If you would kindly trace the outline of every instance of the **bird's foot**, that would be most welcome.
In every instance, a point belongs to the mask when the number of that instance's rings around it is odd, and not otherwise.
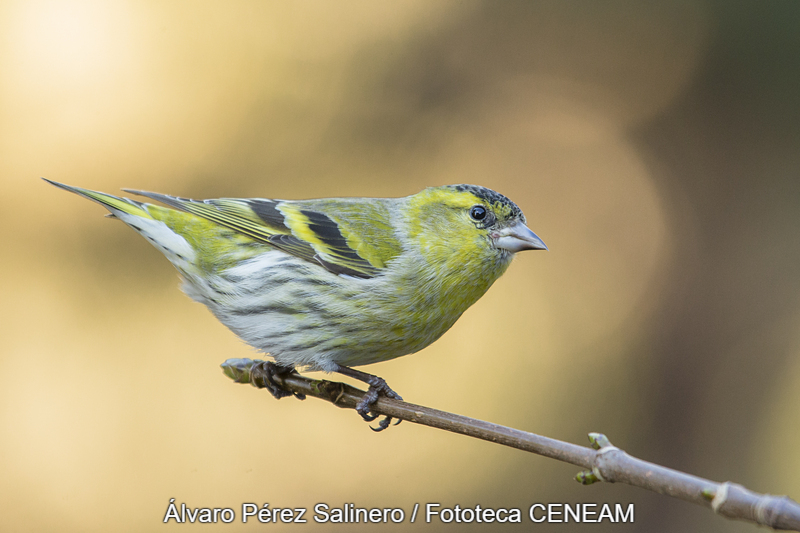
[[[361,417],[367,422],[371,422],[377,419],[380,415],[371,413],[371,407],[378,399],[380,395],[393,399],[402,401],[402,397],[390,388],[384,379],[377,376],[352,369],[348,367],[340,366],[337,371],[342,374],[363,381],[369,385],[367,392],[357,405],[356,410]],[[378,424],[378,428],[370,426],[373,431],[379,432],[388,428],[394,418],[390,416],[385,416]],[[394,425],[400,424],[401,419],[398,419]]]
[[[281,375],[298,374],[294,368],[280,365],[267,361],[259,361],[254,363],[250,371],[250,383],[257,388],[267,388],[270,393],[277,399],[289,396],[294,396],[303,401],[306,397],[304,394],[287,390],[277,383],[274,378]]]

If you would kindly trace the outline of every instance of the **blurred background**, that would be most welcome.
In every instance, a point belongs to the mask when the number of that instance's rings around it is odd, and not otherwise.
[[[123,224],[103,219],[104,209],[41,182],[40,177],[114,193],[124,186],[191,197],[406,196],[432,184],[477,183],[498,190],[518,203],[551,251],[520,254],[505,276],[439,341],[421,353],[363,368],[383,377],[408,400],[585,445],[589,431],[600,431],[633,455],[705,477],[800,499],[800,82],[800,3],[793,1],[558,1],[120,2],[4,1],[0,3],[0,172],[4,253],[0,268],[0,529],[7,531],[148,531],[160,528],[171,497],[192,507],[234,507],[246,502],[282,507],[355,504],[361,507],[412,507],[414,502],[527,508],[533,502],[634,502],[636,523],[624,526],[588,524],[590,531],[756,531],[755,526],[720,519],[704,508],[622,485],[580,486],[572,480],[577,467],[408,423],[376,435],[354,414],[315,400],[274,400],[265,392],[230,382],[217,366],[227,358],[254,355],[202,307],[180,294],[176,272],[157,251]],[[444,525],[404,524],[394,530],[440,530]],[[210,527],[233,531],[251,526],[235,523]],[[314,523],[292,529],[330,530]]]

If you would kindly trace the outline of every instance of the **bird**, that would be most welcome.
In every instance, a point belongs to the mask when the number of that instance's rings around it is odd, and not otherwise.
[[[173,264],[182,279],[181,289],[192,299],[205,305],[214,316],[247,344],[274,359],[252,367],[251,383],[266,388],[277,398],[293,395],[277,383],[274,376],[304,370],[335,372],[364,382],[370,386],[356,409],[365,421],[376,420],[370,409],[380,395],[402,400],[380,377],[353,368],[418,352],[440,338],[474,302],[506,271],[517,251],[548,249],[544,243],[528,226],[520,207],[505,196],[486,187],[464,184],[429,187],[411,196],[396,198],[326,198],[299,200],[252,198],[224,198],[199,200],[129,189],[123,191],[164,205],[157,205],[43,179],[51,184],[101,204],[109,211],[107,217],[118,219],[143,236]],[[385,417],[374,430],[380,431],[388,427],[392,417]]]

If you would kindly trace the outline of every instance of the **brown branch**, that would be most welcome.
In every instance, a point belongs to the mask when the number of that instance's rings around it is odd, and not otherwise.
[[[580,483],[589,484],[600,481],[624,483],[708,507],[725,517],[747,521],[781,530],[800,531],[800,504],[785,496],[779,497],[756,493],[731,482],[718,483],[651,463],[634,457],[612,445],[603,434],[589,433],[592,449],[511,428],[381,396],[372,407],[373,414],[379,414],[466,435],[541,455],[579,466],[588,469],[575,476]],[[339,407],[353,409],[366,392],[343,383],[312,379],[293,373],[276,376],[275,381],[286,390],[299,395],[312,396],[328,401]],[[225,374],[240,383],[250,383],[250,368],[255,361],[248,359],[231,359],[222,364]]]

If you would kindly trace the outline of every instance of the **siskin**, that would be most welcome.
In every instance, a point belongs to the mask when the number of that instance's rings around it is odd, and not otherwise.
[[[516,252],[548,248],[527,226],[521,209],[506,197],[487,188],[467,184],[433,187],[404,198],[333,198],[289,201],[285,200],[224,198],[199,201],[149,192],[124,190],[158,201],[168,208],[45,180],[54,185],[96,201],[158,248],[181,274],[184,293],[207,306],[218,319],[249,345],[272,356],[276,363],[262,362],[252,368],[251,383],[268,388],[276,398],[291,395],[274,381],[274,375],[300,368],[340,373],[369,383],[369,390],[356,409],[365,420],[375,420],[369,409],[380,394],[401,399],[381,378],[351,368],[418,352],[439,338],[505,272]],[[380,422],[379,430],[389,426],[388,417]]]

